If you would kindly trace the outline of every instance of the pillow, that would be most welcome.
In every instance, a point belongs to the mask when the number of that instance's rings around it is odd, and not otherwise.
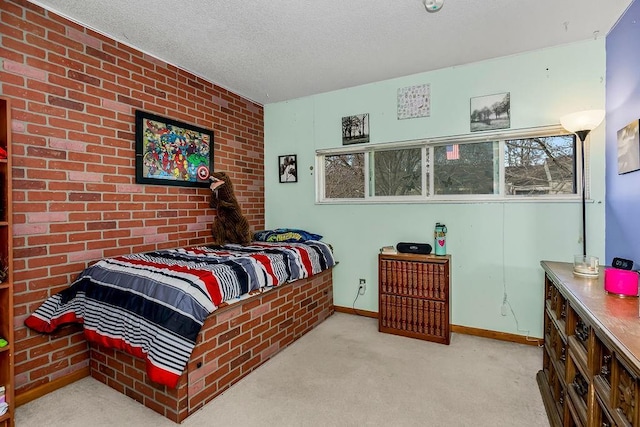
[[[320,240],[323,236],[308,232],[300,229],[279,228],[272,230],[267,230],[259,231],[254,234],[254,241],[273,242],[285,242],[289,243],[296,242],[304,242],[308,240]]]

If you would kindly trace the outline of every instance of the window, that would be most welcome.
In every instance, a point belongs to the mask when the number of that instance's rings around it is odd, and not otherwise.
[[[505,176],[505,195],[539,195],[562,194],[576,194],[575,151],[575,135],[563,135],[559,136],[541,137],[509,140],[505,141],[505,154],[504,158]]]
[[[434,194],[441,195],[476,194],[497,194],[499,178],[498,146],[498,142],[482,142],[478,143],[458,144],[434,147]]]
[[[317,151],[317,159],[320,172],[318,176],[318,202],[349,201],[407,201],[500,199],[530,197],[547,198],[577,195],[576,137],[555,127],[524,132],[506,132],[493,137],[489,134],[452,138],[380,144],[367,144]]]
[[[422,195],[423,182],[422,159],[422,148],[409,148],[407,149],[400,149],[380,151],[374,151],[370,153],[370,164],[371,174],[374,178],[371,187],[371,194],[375,196],[418,196]]]
[[[356,199],[365,197],[364,153],[356,153],[348,154],[329,155],[324,157],[324,175],[325,179],[324,196],[327,199]]]

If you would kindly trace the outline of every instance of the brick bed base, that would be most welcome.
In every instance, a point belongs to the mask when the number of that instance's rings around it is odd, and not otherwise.
[[[286,284],[267,292],[218,310],[207,318],[200,333],[186,370],[183,374],[176,389],[171,389],[149,381],[146,377],[145,362],[120,351],[91,344],[91,376],[175,422],[180,423],[189,416],[250,372],[333,314],[332,273],[331,269],[309,278]]]

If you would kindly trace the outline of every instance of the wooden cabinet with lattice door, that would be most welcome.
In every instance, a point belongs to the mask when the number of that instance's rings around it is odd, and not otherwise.
[[[451,259],[449,255],[442,256],[410,254],[379,254],[379,331],[437,342],[444,344],[450,344],[451,309],[450,304],[450,267]]]
[[[14,426],[14,403],[13,380],[14,376],[13,355],[14,351],[13,334],[13,262],[12,245],[13,241],[12,230],[12,193],[11,148],[11,124],[10,101],[6,98],[0,96],[0,415],[0,426]]]

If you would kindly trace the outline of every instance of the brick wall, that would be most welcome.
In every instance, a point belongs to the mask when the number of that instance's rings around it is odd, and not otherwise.
[[[264,228],[263,108],[198,77],[69,21],[28,2],[0,0],[0,94],[11,98],[13,119],[14,282],[16,343],[15,364],[17,395],[87,366],[89,351],[78,327],[69,327],[51,336],[34,333],[23,326],[24,319],[47,297],[68,285],[78,273],[90,263],[100,258],[136,252],[209,243],[211,238],[210,226],[214,212],[208,208],[209,190],[203,189],[135,184],[134,112],[137,108],[214,131],[214,169],[227,171],[231,175],[239,202],[253,229]]]
[[[123,352],[92,345],[91,360],[91,373],[93,377],[150,408],[175,422],[180,422],[290,344],[322,322],[333,313],[332,272],[331,268],[312,277],[283,285],[266,293],[218,310],[208,317],[203,326],[185,372],[175,390],[151,382],[147,379],[145,363]]]

